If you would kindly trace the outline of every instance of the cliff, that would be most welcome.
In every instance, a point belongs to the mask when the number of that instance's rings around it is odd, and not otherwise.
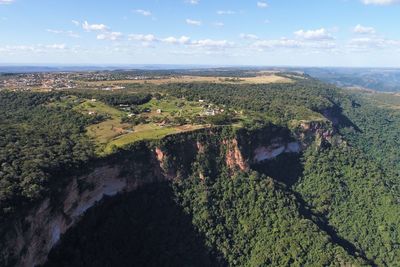
[[[193,174],[197,163],[196,174],[202,180],[211,178],[225,168],[232,172],[239,171],[245,172],[250,170],[252,165],[273,159],[284,153],[299,153],[315,139],[321,139],[328,140],[321,127],[304,125],[295,135],[286,128],[271,125],[263,129],[252,131],[242,129],[237,131],[227,128],[216,128],[169,136],[157,142],[146,142],[135,144],[108,157],[92,163],[84,173],[67,177],[63,187],[59,189],[30,210],[27,214],[13,219],[2,232],[7,233],[0,242],[1,248],[0,266],[34,266],[44,264],[51,249],[59,242],[60,238],[84,216],[87,210],[100,203],[103,199],[132,192],[140,186],[160,181],[175,179],[184,179]]]

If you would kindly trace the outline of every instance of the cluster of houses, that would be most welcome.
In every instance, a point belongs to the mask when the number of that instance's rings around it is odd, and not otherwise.
[[[32,74],[21,74],[13,75],[5,79],[0,83],[0,87],[12,89],[25,90],[29,90],[33,88],[37,88],[46,89],[50,91],[52,90],[71,89],[76,87],[75,81],[71,79],[70,74],[64,73],[36,73]]]
[[[206,104],[204,105],[203,106],[204,110],[203,111],[200,115],[207,116],[214,116],[218,114],[224,113],[225,111],[225,110],[218,107],[214,107],[214,105],[212,104]],[[199,103],[205,103],[205,100],[201,99],[200,98]]]
[[[122,90],[126,88],[122,86],[121,86],[113,86],[109,87],[101,88],[102,91],[109,91]]]
[[[207,104],[205,100],[200,99],[199,102],[204,104],[202,105],[203,111],[198,115],[203,116],[215,116],[219,114],[221,114],[225,112],[225,110],[216,106],[213,104]],[[130,105],[124,104],[119,104],[119,109],[129,113],[127,113],[127,118],[131,118],[136,116],[136,114],[132,112]],[[149,108],[147,108],[142,110],[142,112],[149,113],[153,111]],[[160,109],[156,109],[155,112],[158,114],[162,114],[164,110]],[[88,111],[89,116],[90,115],[97,115],[96,111]],[[94,99],[89,100],[92,102],[96,102],[98,100]]]

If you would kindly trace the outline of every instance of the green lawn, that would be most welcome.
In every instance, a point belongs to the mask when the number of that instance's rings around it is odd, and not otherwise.
[[[200,103],[188,101],[175,98],[170,97],[159,100],[153,99],[150,102],[143,105],[140,107],[152,109],[150,115],[156,115],[157,109],[161,109],[163,115],[173,117],[177,115],[180,116],[192,116],[201,113],[203,109]]]
[[[105,154],[112,152],[113,147],[122,147],[125,145],[139,141],[144,140],[151,140],[160,139],[168,135],[200,129],[206,127],[202,125],[196,125],[194,126],[190,125],[186,125],[178,127],[163,127],[153,124],[145,124],[134,127],[135,131],[133,133],[129,133],[116,138],[112,141],[107,144],[104,150]]]
[[[113,118],[121,118],[125,113],[116,108],[115,108],[104,103],[98,101],[94,102],[88,100],[74,107],[74,111],[75,110],[82,113],[88,113],[89,111],[93,111],[97,113],[98,114],[107,114],[111,116]]]
[[[113,149],[117,147],[122,147],[128,144],[143,140],[150,140],[159,139],[169,135],[187,131],[191,131],[206,127],[203,125],[194,125],[188,124],[180,126],[162,126],[155,123],[147,123],[134,126],[128,123],[121,123],[121,119],[129,113],[108,105],[99,101],[93,101],[87,100],[82,103],[78,104],[73,108],[79,113],[87,114],[91,111],[95,112],[100,115],[109,115],[110,119],[97,124],[91,125],[87,127],[87,134],[97,142],[98,146],[97,150],[99,154],[107,154],[112,153]],[[159,116],[171,118],[178,117],[191,117],[200,114],[204,109],[202,103],[188,101],[172,97],[167,97],[160,100],[154,99],[147,103],[139,107],[142,109],[150,108],[150,112],[145,112],[139,115],[151,119]],[[158,108],[162,111],[160,115],[157,111]],[[235,127],[241,127],[238,123]]]

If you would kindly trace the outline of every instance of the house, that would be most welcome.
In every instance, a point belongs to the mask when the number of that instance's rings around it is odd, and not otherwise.
[[[128,116],[128,118],[134,117],[136,115],[132,113],[130,113],[126,116]]]
[[[162,112],[162,110],[161,109],[157,109],[156,113],[157,111],[157,114],[161,114]]]
[[[202,99],[201,100],[200,98],[199,103],[204,103],[206,101]]]
[[[96,112],[94,111],[90,111],[89,110],[88,115],[96,115]]]
[[[214,111],[216,110],[210,109],[207,110],[203,113],[207,116],[215,116],[216,112]]]
[[[98,101],[96,100],[98,99],[94,99],[94,98],[89,101],[94,102]]]

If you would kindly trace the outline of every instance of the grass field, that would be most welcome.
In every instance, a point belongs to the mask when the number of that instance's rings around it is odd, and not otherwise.
[[[99,115],[106,115],[110,118],[100,123],[88,126],[86,130],[88,135],[95,140],[98,145],[97,153],[101,155],[111,153],[115,147],[120,147],[137,141],[144,140],[160,139],[168,135],[203,128],[206,126],[198,125],[192,125],[188,124],[180,126],[163,125],[149,122],[138,125],[134,125],[127,123],[122,123],[121,119],[129,114],[129,112],[120,110],[99,101],[93,101],[88,100],[76,105],[73,109],[84,114],[89,114],[89,112],[94,112]],[[144,105],[138,106],[142,109],[149,109],[151,112],[145,112],[134,116],[141,116],[150,120],[154,117],[170,118],[177,117],[198,115],[203,109],[202,104],[197,102],[192,102],[172,97],[168,97],[160,100],[154,99]],[[161,113],[156,111],[161,109]]]
[[[181,76],[166,78],[157,79],[139,80],[120,80],[114,81],[86,82],[85,84],[88,86],[110,86],[114,85],[135,84],[157,84],[155,85],[174,83],[202,83],[214,83],[237,84],[258,84],[281,83],[290,83],[294,80],[271,73],[265,74],[266,73],[253,77],[246,77],[238,79],[234,77],[216,77],[194,76]]]
[[[170,97],[160,100],[153,99],[148,103],[141,106],[144,108],[149,108],[151,111],[148,116],[156,116],[160,115],[169,117],[180,116],[190,116],[195,115],[201,113],[203,109],[201,104],[197,102],[192,102],[175,98]],[[158,114],[157,111],[159,109],[163,112],[160,114]]]
[[[91,137],[95,139],[101,144],[105,144],[111,141],[115,138],[125,133],[130,130],[132,130],[132,126],[128,124],[122,124],[120,119],[117,119],[113,118],[115,119],[110,119],[105,121],[98,124],[90,125],[92,126],[87,127],[87,134]]]
[[[101,114],[108,115],[115,119],[116,118],[121,118],[124,114],[125,113],[116,108],[110,106],[104,103],[98,101],[94,102],[88,100],[74,107],[74,110],[83,113],[88,113],[89,111],[93,111],[97,113],[97,114]]]
[[[160,139],[168,135],[200,129],[206,127],[201,125],[188,125],[173,127],[161,127],[154,124],[147,124],[143,125],[135,126],[135,132],[127,134],[121,136],[116,138],[105,146],[104,151],[105,154],[111,153],[114,147],[122,147],[125,145],[136,142],[142,140],[151,140]]]

